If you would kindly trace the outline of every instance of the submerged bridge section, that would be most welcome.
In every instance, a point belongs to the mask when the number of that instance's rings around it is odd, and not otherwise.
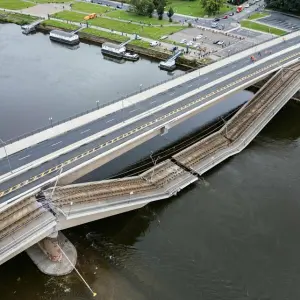
[[[11,206],[0,213],[0,264],[56,231],[139,208],[151,202],[171,197],[190,184],[197,181],[198,177],[229,157],[243,150],[255,137],[261,130],[288,101],[298,91],[300,84],[300,63],[296,63],[290,67],[281,69],[266,83],[250,102],[243,106],[235,116],[224,125],[222,129],[175,155],[170,159],[137,176],[97,182],[54,187],[43,191],[43,195],[38,200],[34,197],[26,199]]]

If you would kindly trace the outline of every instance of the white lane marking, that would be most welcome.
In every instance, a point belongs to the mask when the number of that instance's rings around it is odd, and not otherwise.
[[[175,94],[175,92],[171,93],[169,95],[171,96]]]
[[[155,100],[151,102],[149,103],[151,104],[156,102],[156,100]]]
[[[192,87],[193,85],[192,84],[187,87]]]
[[[139,109],[135,109],[129,112],[130,113],[131,113],[138,110]]]
[[[83,131],[79,134],[83,134],[91,130],[89,129]]]
[[[61,141],[58,142],[51,145],[52,147],[57,145],[63,142]]]
[[[218,72],[217,71],[217,75],[221,75],[222,73],[222,71]]]
[[[203,81],[207,81],[208,79],[208,77],[207,77],[203,79]]]
[[[26,155],[28,156],[25,156],[21,158],[18,159],[21,160],[22,160],[26,158],[30,157],[30,155]]]
[[[109,123],[113,121],[115,119],[111,119],[106,122],[107,123]]]
[[[231,69],[232,68],[233,70],[236,66],[237,65],[232,65]]]

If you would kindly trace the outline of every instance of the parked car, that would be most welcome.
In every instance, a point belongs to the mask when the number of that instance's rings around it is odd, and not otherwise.
[[[179,42],[182,44],[186,44],[187,42],[187,40],[185,39],[183,39]]]
[[[248,3],[244,5],[245,8],[249,8],[250,6]]]
[[[214,21],[211,25],[211,28],[217,28],[218,26],[219,25],[215,22]]]
[[[152,41],[151,43],[150,41],[150,46],[153,47],[160,45],[159,44],[159,42],[157,41]]]
[[[190,47],[191,45],[192,47],[194,43],[191,41],[187,42],[186,45]]]
[[[221,40],[217,42],[217,45],[223,45],[224,43],[224,41],[221,41]]]
[[[229,15],[229,16],[233,16],[234,14],[234,12],[230,12]]]
[[[224,15],[223,18],[224,19],[228,19],[228,15]]]
[[[200,39],[204,36],[201,34],[199,35],[198,36],[197,34],[196,39]]]
[[[220,20],[220,18],[216,18],[212,21],[217,22],[221,21]]]

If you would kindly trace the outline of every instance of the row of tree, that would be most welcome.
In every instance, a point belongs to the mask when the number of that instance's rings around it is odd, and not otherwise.
[[[291,11],[295,12],[300,13],[300,0],[265,0],[266,5],[271,8],[281,9],[282,10]]]

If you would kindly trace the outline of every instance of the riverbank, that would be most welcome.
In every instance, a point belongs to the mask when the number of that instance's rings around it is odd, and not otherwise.
[[[87,28],[82,30],[78,34],[81,41],[87,43],[92,43],[101,46],[105,42],[117,42],[119,43],[128,40],[128,38],[124,36],[120,36],[112,33],[103,32]],[[158,51],[154,48],[150,48],[147,43],[139,40],[135,40],[126,45],[126,47],[129,51],[133,51],[139,54],[153,59],[160,60],[165,60],[171,55],[170,51],[161,52],[163,51]],[[176,65],[185,70],[188,70],[199,67],[202,67],[206,65],[204,62],[200,63],[196,60],[191,60],[183,57],[179,57],[176,61]],[[58,21],[56,26],[52,25],[47,25],[46,20],[45,23],[40,24],[36,29],[44,33],[48,33],[52,30],[56,29],[73,30],[79,29],[77,27],[72,27],[75,25],[60,23],[63,24],[60,28]],[[95,35],[96,32],[99,35]],[[206,61],[209,62],[209,60]]]
[[[29,15],[28,15],[17,13],[13,13],[4,11],[0,11],[0,23],[13,23],[19,25],[24,25],[29,24],[37,20],[39,18]]]

